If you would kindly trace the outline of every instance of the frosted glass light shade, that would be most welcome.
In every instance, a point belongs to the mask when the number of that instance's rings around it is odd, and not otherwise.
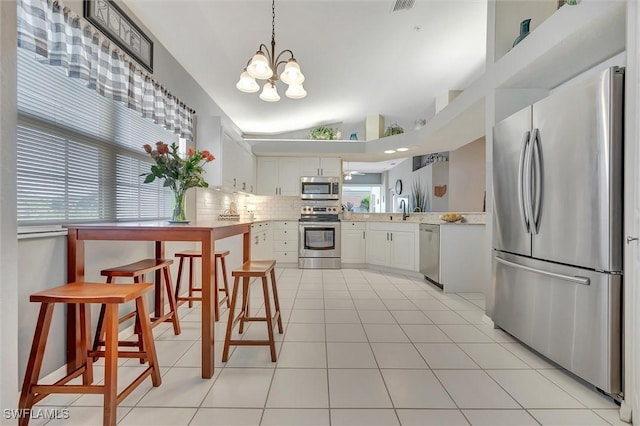
[[[259,50],[254,56],[251,61],[247,67],[247,71],[250,76],[257,79],[267,79],[273,76],[273,72],[265,55]]]
[[[259,86],[253,77],[250,76],[246,70],[241,73],[240,79],[236,85],[236,88],[241,91],[247,93],[253,93],[259,91]]]
[[[307,94],[307,93],[304,88],[301,84],[291,84],[285,93],[286,96],[292,99],[300,99],[304,98]]]
[[[292,58],[287,63],[283,71],[280,76],[280,78],[284,83],[289,84],[300,84],[304,82],[304,75],[300,72],[300,67],[296,61],[296,60]]]
[[[263,86],[263,90],[259,96],[263,101],[270,102],[276,102],[280,100],[280,97],[274,84],[268,82]]]

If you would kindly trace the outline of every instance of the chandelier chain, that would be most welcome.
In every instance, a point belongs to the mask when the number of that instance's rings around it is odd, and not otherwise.
[[[272,42],[275,42],[275,0],[272,0]]]

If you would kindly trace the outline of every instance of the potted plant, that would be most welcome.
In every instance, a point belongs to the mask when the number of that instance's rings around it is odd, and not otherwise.
[[[397,124],[398,123],[393,123],[385,129],[384,136],[384,137],[391,136],[404,133],[404,129]]]
[[[338,139],[338,134],[340,133],[336,129],[324,126],[320,126],[311,130],[310,134],[310,138],[314,140],[334,140]]]
[[[169,146],[165,142],[158,141],[155,148],[148,144],[143,145],[144,150],[151,155],[154,162],[149,173],[142,173],[141,176],[145,176],[144,183],[150,183],[158,179],[164,179],[163,186],[171,189],[173,193],[173,208],[171,222],[188,222],[185,209],[186,193],[188,189],[196,187],[207,188],[208,184],[202,176],[205,164],[216,159],[209,151],[205,150],[200,152],[190,147],[186,156],[181,156],[177,143],[173,143]]]
[[[343,204],[342,207],[343,214],[343,218],[348,219],[352,218],[351,217],[351,213],[353,212],[353,208],[354,206],[352,202],[346,202],[346,204]]]
[[[411,211],[416,212],[426,212],[430,210],[428,194],[428,190],[422,186],[422,183],[420,179],[416,178],[413,182],[411,190],[411,194],[409,196],[409,206]]]

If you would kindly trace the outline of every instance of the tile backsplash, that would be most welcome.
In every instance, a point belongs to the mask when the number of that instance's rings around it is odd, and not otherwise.
[[[249,220],[249,214],[247,210],[247,206],[255,206],[254,220],[298,219],[300,215],[300,209],[303,202],[296,196],[262,196],[233,193],[207,188],[198,188],[196,192],[196,206],[198,219],[211,220],[217,219],[219,214],[222,214],[230,208],[232,202],[236,204],[238,214],[240,214],[241,220]]]

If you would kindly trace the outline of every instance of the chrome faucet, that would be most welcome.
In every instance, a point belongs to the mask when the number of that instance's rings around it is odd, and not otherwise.
[[[406,221],[407,217],[409,217],[409,214],[407,214],[406,209],[406,203],[404,199],[403,198],[400,202],[400,206],[403,210],[403,215],[402,220],[405,221]]]

